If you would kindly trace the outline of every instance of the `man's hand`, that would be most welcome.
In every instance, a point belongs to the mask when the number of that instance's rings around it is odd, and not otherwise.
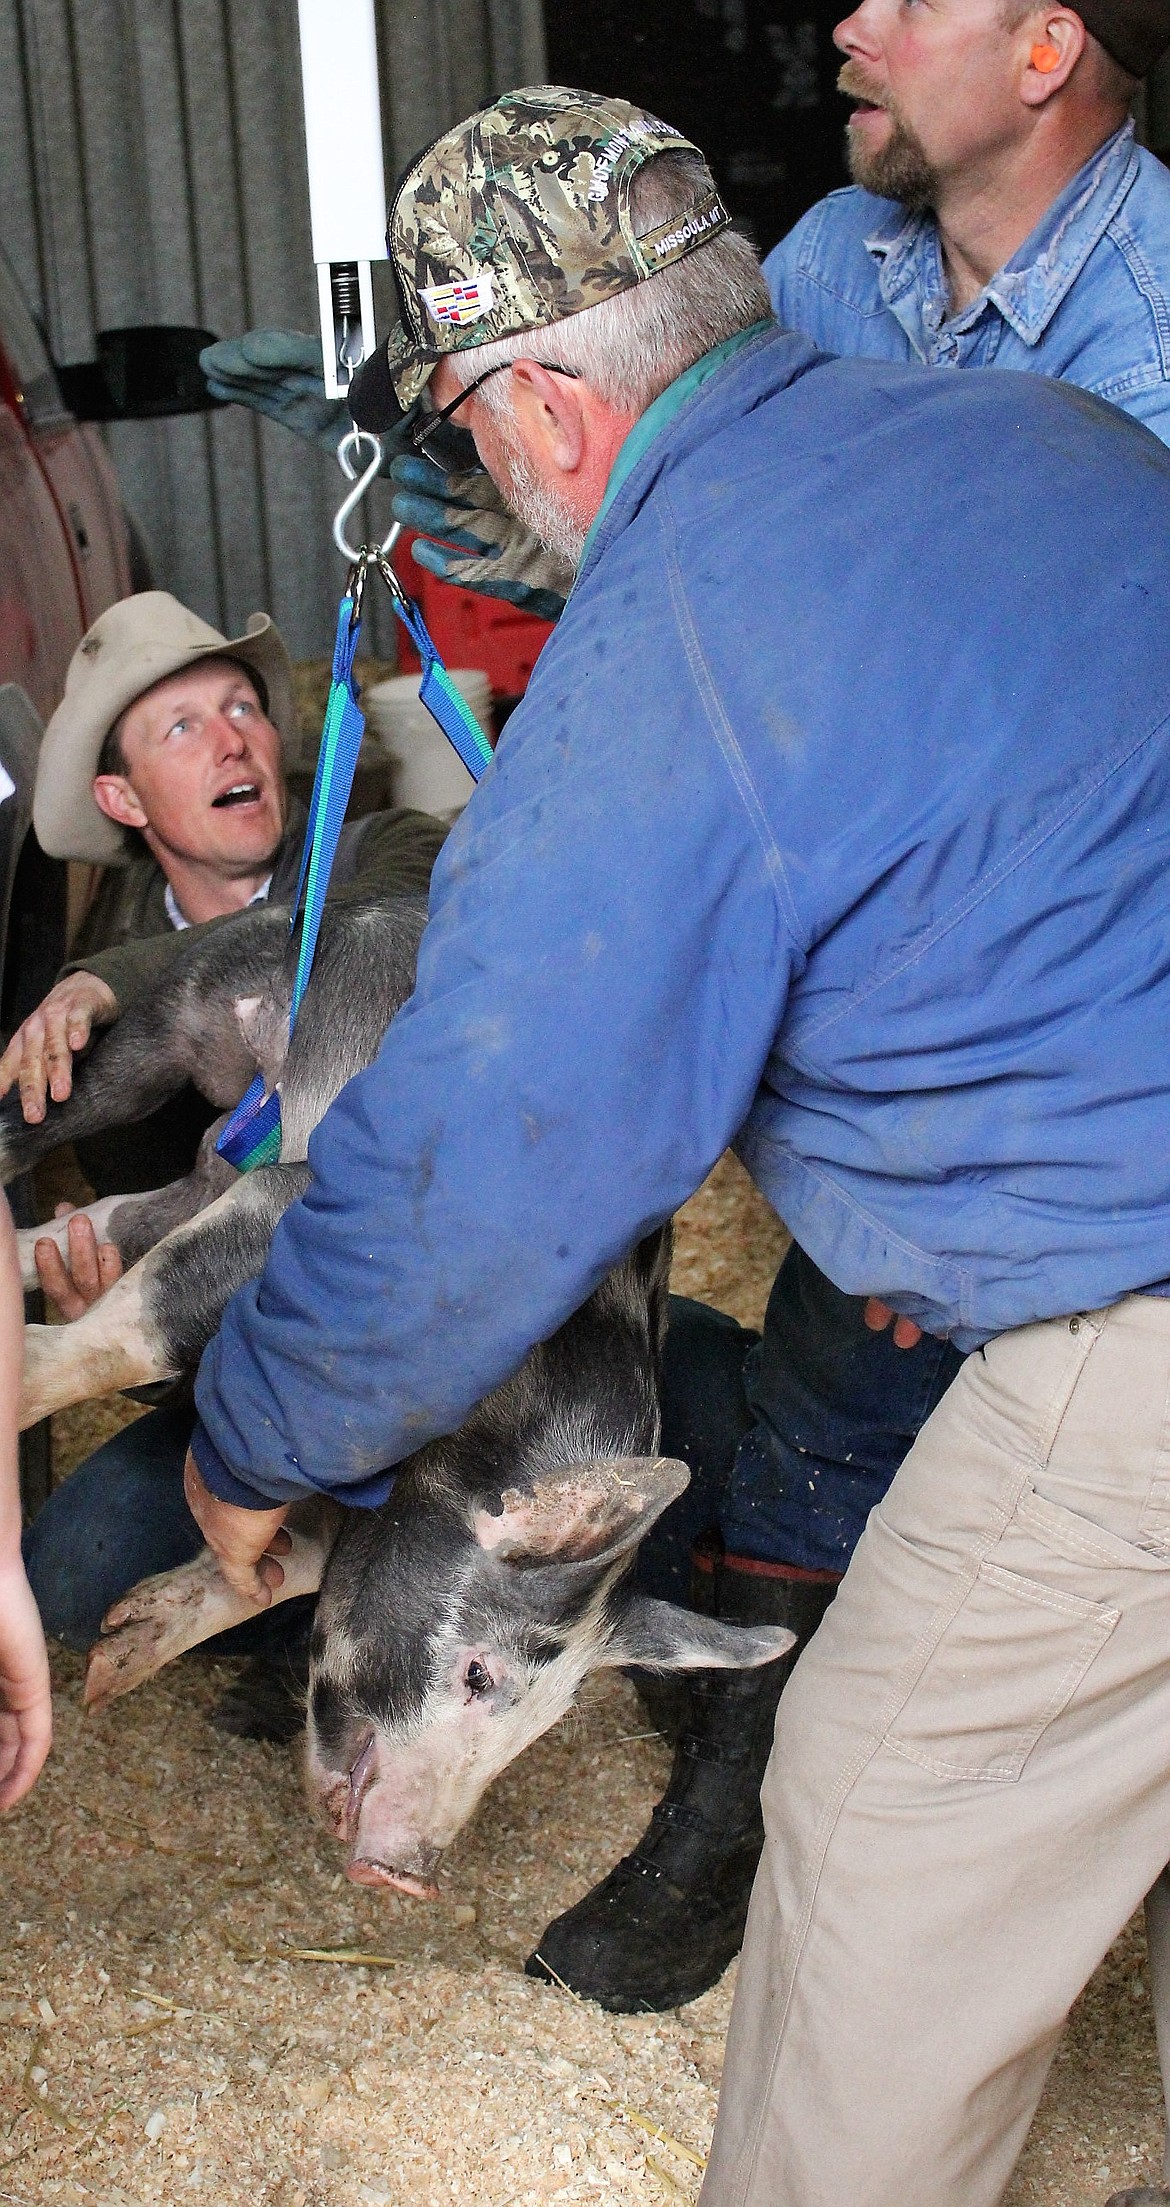
[[[325,394],[320,339],[299,332],[261,330],[213,343],[200,354],[200,366],[213,397],[247,405],[335,455],[339,441],[352,426],[344,401],[328,399]]]
[[[895,1346],[901,1349],[913,1349],[922,1338],[922,1328],[908,1318],[894,1313],[892,1309],[879,1299],[871,1296],[866,1303],[864,1313],[865,1324],[872,1331],[883,1331],[893,1320],[893,1339]]]
[[[18,1081],[24,1118],[35,1125],[45,1118],[47,1092],[58,1103],[66,1101],[72,1091],[72,1057],[88,1043],[93,1027],[111,1023],[117,1017],[118,1005],[112,989],[94,974],[79,970],[59,981],[13,1035],[0,1061],[0,1098]]]
[[[211,394],[221,400],[244,404],[336,456],[338,444],[354,427],[346,402],[326,397],[320,337],[284,330],[258,330],[215,342],[200,353],[200,366]],[[379,432],[385,456],[382,473],[387,472],[390,455],[401,448],[414,412],[412,408],[394,428]]]
[[[123,1273],[121,1253],[113,1243],[99,1243],[90,1217],[65,1202],[56,1206],[56,1217],[68,1217],[68,1260],[64,1258],[55,1241],[45,1237],[34,1244],[34,1257],[42,1291],[68,1322],[79,1317],[106,1292]]]
[[[52,1715],[48,1659],[38,1610],[17,1552],[0,1566],[0,1811],[10,1809],[31,1789],[48,1755],[52,1738]]]
[[[290,1552],[292,1538],[282,1529],[288,1506],[262,1511],[247,1510],[218,1500],[206,1487],[192,1453],[187,1454],[184,1471],[184,1489],[187,1503],[217,1560],[224,1579],[257,1609],[271,1605],[273,1590],[283,1584],[284,1572],[277,1558]]]
[[[394,460],[389,470],[395,489],[392,510],[396,520],[421,534],[411,553],[416,563],[447,581],[508,602],[545,620],[558,620],[574,578],[573,570],[548,550],[505,505],[502,495],[485,471],[450,477],[424,457],[406,454]]]

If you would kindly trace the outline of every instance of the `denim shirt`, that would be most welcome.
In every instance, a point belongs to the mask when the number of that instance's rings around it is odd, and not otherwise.
[[[952,316],[936,222],[855,187],[834,192],[814,206],[765,261],[765,269],[778,319],[828,352],[945,367],[994,367],[1039,373],[1076,384],[1126,410],[1170,443],[1170,174],[1152,154],[1136,146],[1129,122],[1102,145],[1062,192],[1021,247],[970,304]]]

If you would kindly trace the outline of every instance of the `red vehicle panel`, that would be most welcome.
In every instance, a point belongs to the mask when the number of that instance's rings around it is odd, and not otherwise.
[[[8,265],[0,255],[0,683],[19,682],[43,719],[59,702],[68,663],[76,644],[99,612],[131,589],[128,531],[112,467],[96,429],[76,423],[62,403],[51,361]]]

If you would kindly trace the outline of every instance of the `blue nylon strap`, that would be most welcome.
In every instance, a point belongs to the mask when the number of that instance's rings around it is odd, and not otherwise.
[[[247,1171],[279,1160],[281,1143],[281,1116],[278,1090],[267,1092],[263,1075],[258,1074],[223,1128],[216,1142],[217,1152],[238,1171]]]
[[[491,746],[483,729],[451,679],[433,643],[420,610],[414,601],[396,592],[393,598],[396,612],[411,637],[422,663],[420,698],[452,745],[473,779],[478,781],[492,756]]]
[[[351,599],[346,595],[340,604],[330,690],[293,913],[294,927],[303,891],[305,897],[304,918],[290,1014],[290,1030],[297,1016],[313,962],[324,903],[352,786],[365,724],[352,671],[360,630]]]
[[[305,910],[290,1016],[290,1033],[306,988],[320,926],[321,913],[348,801],[364,728],[352,672],[360,629],[349,594],[340,603],[330,688],[291,921],[294,930],[304,894]],[[281,1117],[278,1089],[267,1093],[263,1075],[256,1076],[217,1139],[216,1151],[238,1171],[248,1171],[280,1159]]]
[[[304,917],[290,1012],[290,1034],[309,980],[328,886],[349,798],[365,725],[352,672],[361,627],[348,592],[340,604],[329,694],[291,922],[294,931],[304,895]],[[487,737],[447,673],[417,606],[387,577],[396,610],[418,651],[423,668],[419,696],[476,782],[493,754]],[[217,1139],[216,1151],[240,1172],[279,1160],[281,1141],[280,1090],[266,1091],[263,1075],[256,1076]]]

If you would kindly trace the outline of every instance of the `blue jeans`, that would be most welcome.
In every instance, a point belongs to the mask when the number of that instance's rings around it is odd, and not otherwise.
[[[808,1570],[844,1572],[872,1508],[882,1499],[914,1439],[964,1362],[951,1344],[926,1336],[910,1351],[895,1347],[890,1330],[877,1334],[864,1325],[864,1301],[840,1292],[795,1244],[780,1267],[769,1301],[762,1336],[701,1305],[672,1297],[663,1376],[663,1453],[690,1463],[693,1484],[643,1544],[639,1574],[649,1593],[687,1600],[690,1540],[714,1524],[729,1551]]]
[[[806,1569],[844,1571],[871,1509],[881,1500],[906,1452],[963,1362],[951,1345],[925,1336],[914,1350],[895,1349],[890,1332],[875,1334],[863,1325],[863,1303],[838,1291],[795,1246],[777,1274],[761,1336],[707,1306],[672,1296],[664,1364],[662,1449],[691,1465],[692,1483],[642,1544],[637,1577],[647,1593],[688,1603],[691,1548],[696,1537],[716,1525],[729,1551]],[[95,1640],[106,1608],[140,1579],[190,1560],[203,1543],[182,1493],[182,1470],[193,1418],[187,1405],[156,1410],[105,1443],[53,1494],[25,1536],[26,1567],[48,1632],[81,1651]],[[312,1600],[302,1599],[250,1620],[216,1642],[225,1651],[275,1652],[304,1631]]]
[[[204,1543],[183,1495],[183,1467],[195,1417],[189,1402],[153,1410],[96,1450],[55,1490],[23,1537],[25,1567],[47,1632],[81,1653],[99,1637],[101,1620],[108,1607],[142,1579],[192,1560]],[[300,1597],[217,1636],[212,1644],[222,1653],[278,1654],[304,1635],[315,1603]]]

